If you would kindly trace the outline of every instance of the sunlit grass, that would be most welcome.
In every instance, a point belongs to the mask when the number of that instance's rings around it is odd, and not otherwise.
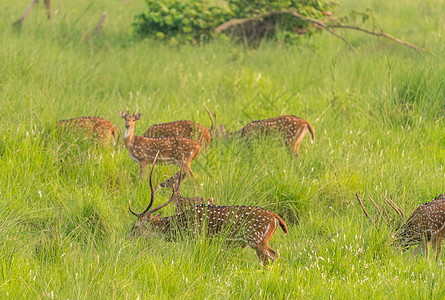
[[[383,196],[392,197],[408,215],[420,204],[445,191],[445,131],[444,122],[445,72],[443,38],[443,1],[412,1],[391,2],[377,1],[346,1],[340,10],[373,8],[384,31],[431,50],[433,54],[421,54],[391,43],[356,33],[344,33],[360,52],[356,56],[339,40],[327,34],[316,34],[294,46],[267,41],[255,50],[221,40],[201,47],[171,47],[150,41],[135,42],[130,38],[132,17],[144,9],[144,3],[134,1],[54,2],[54,18],[48,22],[41,2],[34,9],[19,32],[11,26],[28,6],[28,1],[1,4],[0,83],[0,185],[0,296],[16,298],[184,298],[188,299],[305,298],[444,298],[443,264],[392,247],[390,228],[371,226],[356,203],[355,192],[366,200],[368,195],[383,205]],[[305,137],[300,148],[301,159],[294,158],[279,139],[229,140],[214,141],[191,165],[196,178],[184,180],[181,191],[184,196],[214,197],[217,205],[257,205],[278,213],[289,226],[288,236],[277,230],[270,244],[282,257],[264,270],[252,248],[232,249],[206,239],[167,242],[157,238],[131,240],[128,234],[136,219],[128,211],[128,200],[137,212],[149,205],[149,181],[138,179],[138,165],[131,160],[125,148],[104,148],[76,135],[63,136],[54,129],[55,120],[74,117],[100,115],[123,129],[124,122],[118,115],[127,103],[132,111],[138,106],[143,118],[136,123],[136,133],[141,134],[151,124],[181,119],[195,120],[209,127],[210,122],[203,104],[214,110],[228,130],[237,130],[250,121],[285,114],[294,114],[309,121],[315,129],[316,143]],[[105,9],[108,14],[103,34],[89,42],[85,39]],[[156,166],[153,180],[162,181],[178,170],[176,166]],[[157,192],[155,206],[167,200],[172,192],[167,189]],[[173,207],[167,207],[161,212],[166,216],[173,213]],[[376,215],[373,205],[364,201],[370,213]]]

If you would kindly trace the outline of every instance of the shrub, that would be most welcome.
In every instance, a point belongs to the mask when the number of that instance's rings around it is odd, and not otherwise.
[[[274,1],[256,0],[200,1],[175,0],[146,0],[148,10],[136,16],[133,24],[135,34],[140,38],[150,37],[159,40],[165,40],[174,44],[181,42],[195,43],[210,40],[216,27],[232,19],[249,18],[269,11],[286,10],[293,9],[305,16],[319,19],[323,17],[323,13],[334,9],[338,4],[324,0],[278,0]],[[280,15],[267,18],[248,24],[249,28],[243,27],[241,31],[245,37],[253,32],[261,32],[260,36],[253,37],[261,39],[267,36],[274,36],[278,27],[286,36],[292,39],[303,33],[311,33],[312,29],[308,23],[286,15]],[[239,35],[239,33],[231,32],[232,34]]]

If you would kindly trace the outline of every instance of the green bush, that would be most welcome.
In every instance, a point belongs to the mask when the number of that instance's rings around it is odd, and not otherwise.
[[[287,1],[283,0],[273,1],[258,0],[244,1],[237,0],[221,1],[199,1],[177,0],[146,0],[147,10],[136,16],[133,24],[135,34],[140,38],[150,37],[159,40],[165,40],[174,44],[181,42],[195,43],[208,40],[212,35],[216,27],[232,19],[249,18],[270,11],[293,9],[305,16],[320,19],[325,11],[332,11],[338,4],[324,0],[295,0]],[[275,34],[275,26],[283,32],[285,37],[296,38],[303,28],[308,33],[312,32],[308,23],[287,15],[270,17],[267,21],[273,24]],[[265,22],[258,22],[254,24],[260,24]]]

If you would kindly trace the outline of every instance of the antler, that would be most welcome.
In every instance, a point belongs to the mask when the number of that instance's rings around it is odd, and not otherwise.
[[[133,115],[136,115],[138,110],[139,110],[139,108],[138,106]]]
[[[217,118],[215,113],[209,109],[208,109],[206,105],[204,105],[205,108],[211,120],[211,128],[209,130],[210,133],[212,138],[213,138],[213,134],[217,124]],[[212,118],[214,117],[215,119]]]
[[[149,181],[151,194],[151,199],[149,204],[145,210],[141,213],[137,213],[132,210],[131,207],[131,200],[129,200],[129,209],[131,213],[139,218],[141,216],[145,215],[147,212],[151,207],[154,201],[154,195],[158,187],[158,185],[157,184],[155,188],[153,188],[152,179],[153,170],[158,156],[159,155],[159,151],[158,151],[154,159],[151,170],[150,175]]]
[[[168,201],[161,205],[147,212],[151,214],[166,206],[171,203],[174,199],[176,194],[179,190],[182,179],[182,169],[180,170],[179,179],[178,185],[176,189],[176,191],[174,187],[172,187],[172,191],[173,190],[171,198]],[[157,189],[157,186],[156,187]]]
[[[387,202],[397,213],[402,219],[404,218],[404,214],[403,212],[392,200],[388,199],[384,196],[383,196],[384,198]]]
[[[357,192],[356,194],[357,200],[358,200],[362,209],[364,213],[371,223],[375,226],[375,224],[373,220],[371,219],[364,206],[362,201],[359,196]]]
[[[129,114],[129,112],[128,105],[126,105],[126,112],[128,116]]]

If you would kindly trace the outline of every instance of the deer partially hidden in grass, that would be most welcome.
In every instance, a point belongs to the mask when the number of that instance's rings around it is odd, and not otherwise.
[[[126,112],[121,111],[120,115],[125,121],[125,126],[124,143],[129,153],[130,158],[138,163],[140,167],[140,176],[145,177],[148,166],[149,163],[153,161],[155,156],[159,151],[159,159],[161,164],[176,164],[182,168],[190,176],[194,176],[190,166],[192,160],[195,159],[200,152],[201,146],[195,141],[182,137],[146,137],[136,136],[134,133],[135,122],[141,118],[141,114],[137,112],[138,108],[133,114],[129,113],[128,106]]]
[[[299,158],[299,151],[300,145],[306,133],[309,132],[311,136],[311,142],[314,143],[315,139],[314,130],[311,124],[307,121],[293,115],[285,115],[267,119],[254,121],[248,124],[238,131],[232,132],[227,132],[223,124],[219,126],[215,133],[216,136],[224,136],[229,137],[236,136],[248,138],[262,133],[266,135],[274,134],[278,133],[283,135],[286,145],[291,153],[295,153]]]
[[[149,236],[153,233],[159,233],[168,240],[174,239],[175,237],[192,238],[200,234],[204,234],[211,238],[220,237],[229,244],[245,247],[247,244],[255,250],[260,260],[264,266],[278,258],[279,254],[268,245],[270,239],[279,225],[285,235],[287,232],[287,227],[284,221],[276,214],[262,208],[253,206],[230,206],[198,205],[182,212],[168,217],[153,216],[153,213],[164,207],[173,201],[177,192],[179,190],[182,176],[179,176],[179,181],[169,200],[163,204],[155,208],[150,210],[154,201],[154,195],[157,187],[153,189],[152,178],[153,168],[156,162],[156,155],[151,170],[149,179],[151,194],[150,202],[146,209],[141,213],[134,212],[131,208],[131,203],[129,203],[129,211],[138,218],[131,231],[131,237],[145,235]]]
[[[396,231],[394,235],[395,240],[394,244],[406,249],[416,245],[418,245],[413,254],[420,252],[424,253],[427,258],[431,247],[436,251],[436,260],[439,260],[441,249],[441,243],[445,233],[445,194],[441,194],[434,198],[433,201],[425,203],[419,206],[406,221]],[[403,219],[404,214],[398,206],[393,202],[385,198],[385,199],[396,211]],[[372,222],[361,201],[357,194],[357,198],[361,204],[363,210],[368,218]],[[372,199],[370,198],[375,206],[381,214],[381,211]]]
[[[186,174],[179,172],[173,176],[166,180],[159,185],[162,187],[170,187],[173,191],[177,191],[174,194],[174,198],[173,202],[175,207],[175,211],[177,214],[182,212],[189,208],[191,208],[197,205],[204,204],[209,204],[214,205],[214,198],[205,199],[201,197],[183,197],[180,192],[179,184],[183,181]]]
[[[195,140],[203,147],[207,147],[211,140],[213,136],[214,130],[216,123],[216,115],[213,111],[212,113],[206,106],[206,110],[210,118],[211,122],[211,128],[209,129],[202,125],[198,123],[193,121],[183,120],[159,124],[155,124],[151,126],[147,129],[143,135],[145,137],[174,137],[179,136],[194,140]]]
[[[121,136],[121,132],[119,128],[115,126],[112,122],[97,116],[91,117],[81,117],[64,120],[57,121],[56,126],[63,131],[70,129],[74,129],[79,132],[85,134],[86,137],[92,137],[96,139],[104,144],[109,144],[111,139],[113,146],[117,145],[119,137]]]

